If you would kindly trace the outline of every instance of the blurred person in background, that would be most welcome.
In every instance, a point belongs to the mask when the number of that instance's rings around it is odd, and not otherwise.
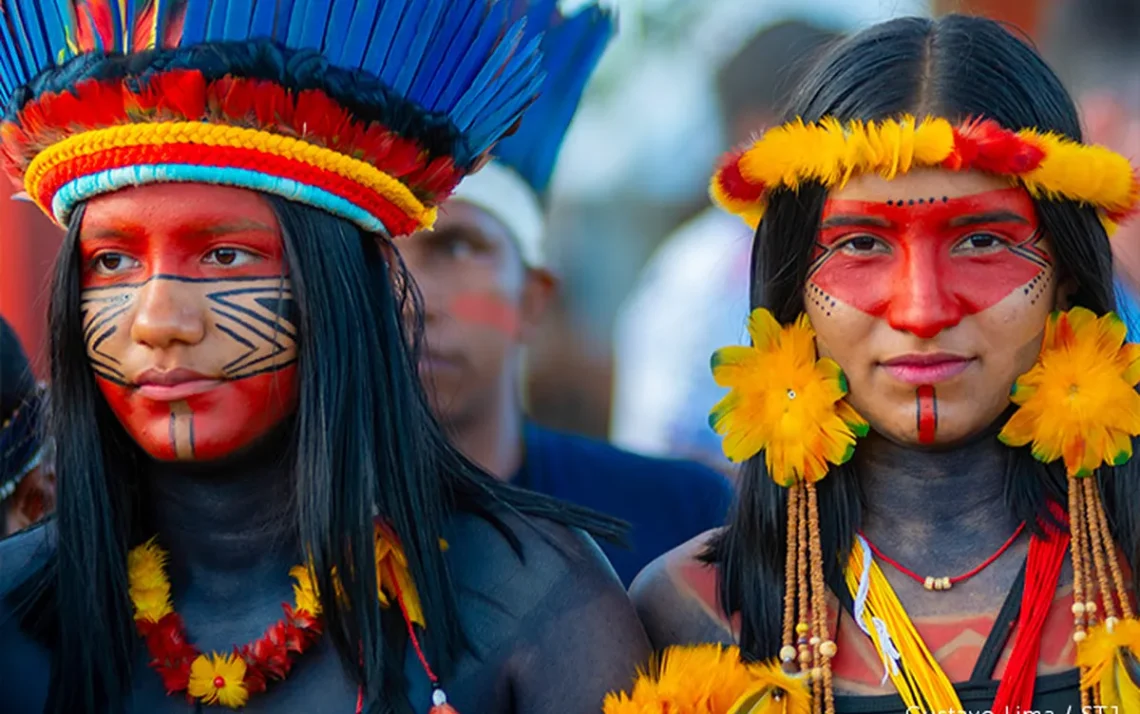
[[[437,415],[462,452],[502,480],[616,516],[632,524],[629,548],[602,545],[616,572],[626,584],[652,559],[704,530],[721,525],[732,497],[729,484],[720,474],[696,464],[647,458],[620,451],[602,442],[545,429],[526,417],[523,391],[526,345],[534,338],[557,289],[557,280],[546,266],[543,251],[546,198],[558,151],[586,84],[615,29],[612,15],[592,5],[547,31],[542,44],[550,87],[528,111],[516,133],[495,148],[495,160],[464,181],[441,210],[434,231],[419,233],[401,245],[401,255],[422,293],[426,330],[425,359],[420,369]]]
[[[0,507],[3,517],[1,537],[10,535],[38,521],[54,508],[55,484],[47,449],[41,436],[42,394],[35,381],[29,362],[16,334],[6,320],[0,317]]]
[[[1140,159],[1140,0],[1056,0],[1047,19],[1044,41],[1046,53],[1078,103],[1088,141],[1103,145],[1133,159]],[[1140,340],[1140,309],[1137,302],[1140,289],[1140,220],[1119,226],[1112,241],[1117,277],[1116,286],[1119,312],[1129,326],[1130,340]]]
[[[707,426],[708,409],[720,392],[709,372],[709,356],[718,346],[740,341],[748,313],[751,234],[739,220],[711,206],[667,238],[647,265],[619,313],[614,334],[615,370],[611,436],[616,445],[643,453],[694,459],[729,472],[717,435]],[[801,20],[787,20],[758,31],[720,70],[716,81],[726,137],[733,146],[744,143],[750,136],[772,124],[818,52],[838,38],[838,34]]]

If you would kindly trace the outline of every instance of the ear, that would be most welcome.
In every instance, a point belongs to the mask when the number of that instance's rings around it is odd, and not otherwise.
[[[1078,283],[1072,278],[1059,274],[1055,295],[1054,306],[1054,311],[1066,311],[1072,308],[1072,298],[1078,290]]]
[[[541,325],[558,288],[558,280],[550,271],[542,268],[527,268],[523,292],[521,297],[520,326],[520,340],[525,343],[530,341]]]
[[[38,466],[23,478],[8,501],[5,515],[8,534],[14,533],[35,523],[53,511],[55,506],[55,475]]]

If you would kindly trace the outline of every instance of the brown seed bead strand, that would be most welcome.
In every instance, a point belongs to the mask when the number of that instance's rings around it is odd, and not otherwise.
[[[1073,601],[1074,627],[1073,640],[1078,646],[1087,636],[1088,613],[1086,611],[1086,596],[1085,587],[1087,572],[1084,543],[1085,537],[1083,500],[1083,489],[1076,477],[1068,477],[1068,505],[1071,537],[1070,544],[1070,554],[1073,566]],[[1088,688],[1080,688],[1082,711],[1087,711],[1092,705],[1092,691]],[[1082,668],[1080,677],[1085,678],[1087,670]]]
[[[802,491],[798,500],[798,511],[797,586],[797,592],[799,601],[798,620],[796,627],[798,656],[801,671],[809,669],[812,661],[809,643],[810,624],[810,582],[808,578],[808,541],[807,500]]]
[[[817,491],[814,483],[807,483],[806,488],[808,504],[810,560],[813,601],[812,605],[816,629],[813,645],[815,652],[817,678],[813,671],[813,686],[822,697],[823,713],[828,714],[835,714],[834,695],[831,685],[831,659],[836,653],[835,644],[830,638],[826,597],[827,592],[824,577]],[[817,701],[817,709],[821,702]]]
[[[1104,547],[1106,559],[1108,564],[1116,597],[1118,599],[1121,615],[1125,619],[1132,619],[1135,615],[1129,591],[1125,582],[1119,560],[1119,555],[1110,530],[1099,488],[1097,484],[1091,484],[1091,495],[1094,501],[1094,507],[1100,539]]]
[[[798,508],[799,488],[792,487],[787,490],[787,526],[786,543],[784,605],[783,630],[783,646],[794,646],[795,607],[796,603],[795,597],[796,591],[795,585],[796,571],[796,546],[798,534]]]
[[[1094,561],[1097,581],[1107,621],[1116,622],[1118,614],[1110,582],[1104,543],[1102,542],[1098,516],[1099,502],[1093,477],[1082,478],[1086,523],[1086,530],[1089,535],[1089,541]]]

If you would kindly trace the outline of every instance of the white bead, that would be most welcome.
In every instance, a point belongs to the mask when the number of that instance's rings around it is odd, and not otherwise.
[[[433,706],[442,706],[447,703],[447,698],[445,692],[441,689],[435,689],[432,694],[432,698]]]

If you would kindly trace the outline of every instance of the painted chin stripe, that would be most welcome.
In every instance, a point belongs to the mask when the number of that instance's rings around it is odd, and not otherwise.
[[[938,415],[935,388],[931,385],[923,385],[917,388],[916,397],[917,427],[919,444],[932,444],[935,439]]]

